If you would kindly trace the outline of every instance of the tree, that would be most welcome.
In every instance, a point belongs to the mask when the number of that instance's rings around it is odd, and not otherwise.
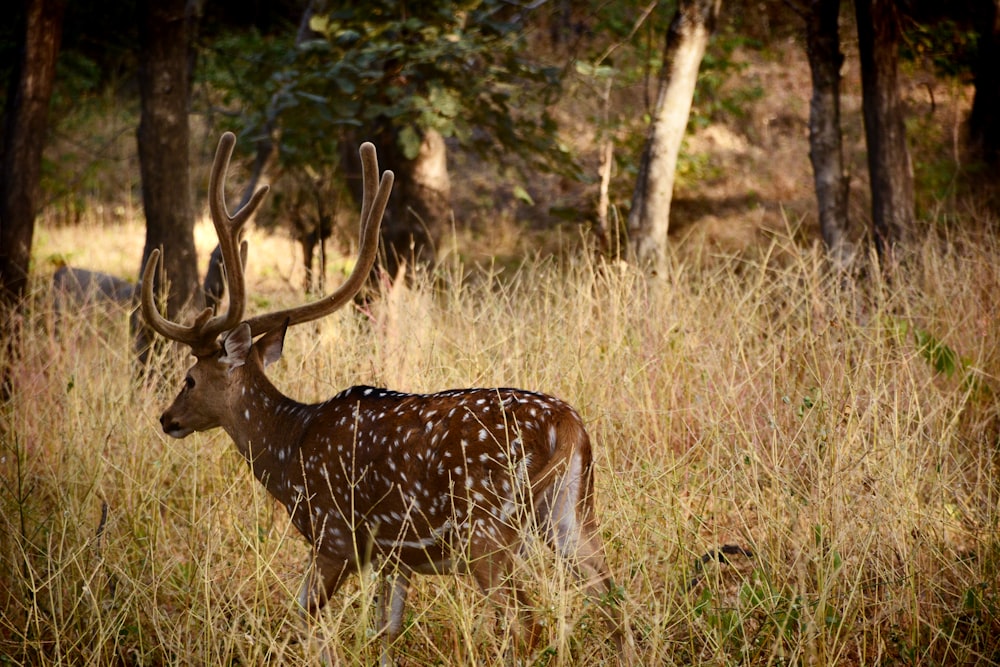
[[[627,225],[632,253],[637,262],[655,273],[662,271],[665,262],[670,209],[677,160],[691,108],[698,72],[709,38],[714,30],[722,0],[681,0],[667,33],[656,104],[641,160]]]
[[[975,94],[969,120],[970,138],[974,146],[987,164],[991,166],[994,172],[1000,172],[1000,69],[996,66],[1000,59],[1000,0],[983,0],[979,3],[982,15],[978,18],[979,28],[979,54],[975,69]]]
[[[315,14],[308,23],[320,39],[286,40],[291,57],[259,62],[248,77],[229,76],[225,70],[248,62],[248,50],[240,44],[256,38],[251,34],[230,41],[212,55],[221,65],[215,72],[238,86],[241,79],[254,82],[241,106],[248,111],[238,121],[239,135],[253,139],[263,135],[273,115],[277,158],[283,171],[308,166],[321,173],[336,163],[349,191],[356,191],[351,164],[360,139],[375,141],[384,165],[396,172],[396,185],[383,228],[386,257],[433,259],[435,240],[451,226],[450,197],[445,140],[452,140],[495,161],[516,155],[526,171],[548,170],[569,173],[575,168],[558,141],[556,126],[546,108],[560,82],[558,68],[538,66],[522,43],[527,10],[500,0],[472,0],[457,11],[453,3],[438,1],[405,5],[389,0],[360,4],[340,0]],[[218,80],[217,89],[237,90]]]
[[[844,59],[839,44],[839,16],[840,0],[810,0],[793,6],[805,21],[807,53],[811,72],[813,93],[810,102],[809,140],[821,234],[830,256],[836,264],[842,265],[854,254],[848,236],[848,200],[850,180],[845,172],[840,121],[840,72]]]
[[[314,18],[313,27],[326,37],[326,44],[304,51],[302,89],[317,94],[333,106],[345,127],[358,126],[341,134],[348,142],[344,154],[353,155],[361,132],[374,136],[385,163],[397,173],[396,185],[382,230],[387,269],[393,271],[398,259],[433,262],[435,245],[451,225],[450,188],[444,139],[451,138],[485,155],[513,153],[524,159],[529,169],[566,169],[565,158],[557,143],[555,123],[547,112],[545,102],[558,85],[558,70],[533,63],[522,39],[527,12],[500,0],[473,0],[456,12],[453,3],[440,1],[402,5],[391,0],[378,0],[362,7],[346,1],[332,3],[328,14]],[[348,171],[348,184],[355,182]]]
[[[7,99],[0,184],[0,331],[7,347],[0,370],[0,397],[6,400],[11,391],[10,365],[17,354],[18,331],[15,326],[14,311],[20,307],[28,282],[31,250],[38,204],[42,154],[45,143],[49,104],[55,78],[55,67],[60,45],[65,4],[64,0],[29,0],[26,4],[22,48],[16,71],[11,79],[11,91]]]
[[[259,81],[248,76],[251,71],[267,71],[264,63],[282,63],[287,66],[295,62],[295,54],[305,41],[317,37],[309,26],[313,16],[320,11],[325,11],[326,0],[310,0],[301,16],[292,46],[287,49],[278,39],[277,48],[260,48],[265,45],[259,42],[247,50],[243,39],[221,38],[222,43],[234,43],[235,49],[251,56],[242,60],[250,65],[243,73],[234,71],[234,61],[226,58],[226,47],[217,50],[222,52],[221,67],[211,63],[207,68],[206,78],[213,79],[218,88],[236,92],[246,100],[253,100],[262,88]],[[254,120],[250,135],[256,151],[249,178],[238,206],[245,206],[250,200],[265,172],[275,160],[279,149],[279,114],[295,82],[279,75],[280,70],[269,75],[272,81],[279,80],[279,86],[265,98],[250,103],[256,110],[251,116]],[[217,244],[210,256],[203,284],[203,291],[208,305],[216,310],[225,292],[224,271],[221,246]],[[312,271],[313,248],[308,241],[302,243],[307,277],[307,290],[314,286]],[[322,289],[324,264],[323,243],[326,237],[322,212],[318,212],[317,225],[319,232],[321,274],[316,284]],[[315,171],[307,163],[299,170],[311,174]],[[217,77],[224,71],[224,82]],[[251,39],[258,40],[255,34]]]
[[[914,195],[913,170],[907,145],[902,103],[900,97],[897,74],[900,28],[895,2],[891,0],[855,0],[863,94],[863,109],[872,202],[872,225],[875,248],[880,258],[893,261],[895,247],[905,241],[914,219]]]
[[[147,0],[140,4],[140,21],[139,82],[141,98],[141,118],[137,134],[144,210],[146,215],[146,239],[142,259],[143,267],[153,249],[162,247],[164,273],[169,282],[166,304],[167,313],[173,318],[186,307],[200,305],[203,301],[199,287],[193,231],[194,220],[189,171],[189,109],[191,85],[192,33],[198,7],[187,0]]]
[[[55,78],[56,62],[60,45],[65,4],[64,0],[30,0],[26,5],[23,39],[20,59],[11,82],[11,93],[7,99],[0,190],[0,307],[15,306],[22,298],[27,285],[35,218],[38,206],[42,153],[45,142],[49,104]]]

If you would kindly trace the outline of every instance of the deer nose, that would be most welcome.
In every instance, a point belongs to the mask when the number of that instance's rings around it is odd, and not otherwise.
[[[161,425],[164,432],[169,433],[173,430],[178,430],[180,425],[170,417],[169,413],[166,412],[161,415],[160,420]]]

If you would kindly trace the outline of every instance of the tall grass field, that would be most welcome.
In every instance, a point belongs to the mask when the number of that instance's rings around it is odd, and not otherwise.
[[[416,577],[396,658],[403,665],[601,665],[1000,665],[1000,243],[970,234],[926,242],[902,268],[843,275],[830,271],[820,249],[804,249],[781,235],[752,256],[673,258],[667,275],[652,283],[628,266],[577,258],[532,260],[516,267],[447,268],[430,280],[391,289],[381,299],[288,331],[283,358],[269,373],[279,388],[299,400],[318,401],[359,383],[417,392],[474,386],[515,386],[560,396],[580,410],[595,445],[596,502],[604,542],[635,648],[622,655],[572,576],[541,544],[520,557],[517,575],[546,627],[545,645],[532,656],[517,656],[513,632],[467,576]],[[14,362],[14,394],[0,415],[0,665],[316,665],[325,646],[341,665],[376,665],[381,650],[374,615],[377,572],[350,579],[316,622],[303,626],[294,600],[308,562],[308,548],[220,430],[170,440],[157,423],[189,363],[185,350],[166,348],[140,373],[131,356],[127,312],[111,306],[55,308],[43,259],[39,259],[19,357]],[[286,242],[252,236],[249,268],[250,312],[297,303]],[[42,230],[40,258],[75,244],[105,257],[126,237],[122,264],[95,267],[134,276],[140,228]],[[724,544],[740,545],[753,553],[694,568],[697,557]]]

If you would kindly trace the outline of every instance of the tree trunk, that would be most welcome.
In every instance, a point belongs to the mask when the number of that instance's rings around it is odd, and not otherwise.
[[[398,177],[399,188],[394,194],[394,214],[382,230],[385,258],[385,268],[390,276],[396,276],[401,261],[406,261],[412,269],[425,268],[434,264],[436,257],[436,248],[451,217],[450,177],[447,168],[447,152],[443,137],[434,129],[424,131],[418,155],[409,161],[400,154],[398,164],[385,166],[395,170]]]
[[[0,307],[17,305],[23,297],[27,285],[35,218],[38,206],[42,153],[45,143],[49,103],[54,83],[56,64],[60,44],[65,4],[64,0],[32,0],[27,3],[22,47],[19,61],[13,74],[5,112],[6,117],[0,185]]]
[[[35,219],[37,213],[42,153],[45,142],[49,105],[55,76],[56,62],[60,46],[65,4],[64,0],[29,0],[25,5],[23,41],[19,60],[12,73],[5,112],[6,118],[2,148],[2,173],[0,177],[0,336],[7,348],[0,363],[0,400],[6,401],[13,391],[11,365],[19,354],[18,341],[20,337],[15,313],[20,307],[27,288]]]
[[[435,130],[424,131],[418,154],[414,159],[406,159],[399,145],[397,129],[387,122],[374,132],[374,140],[379,156],[380,169],[392,169],[395,174],[395,185],[382,223],[380,267],[393,279],[404,262],[412,269],[428,268],[435,262],[437,244],[444,234],[451,219],[450,177],[447,168],[447,151],[443,137]],[[342,154],[345,175],[353,197],[360,202],[360,163],[357,153],[357,143],[348,139],[344,144]]]
[[[657,100],[645,146],[640,162],[636,186],[628,219],[628,228],[634,259],[655,274],[664,268],[671,201],[677,161],[691,108],[699,67],[718,16],[721,0],[681,0],[667,34]]]
[[[894,0],[855,0],[863,92],[863,112],[867,146],[872,206],[873,234],[876,250],[880,258],[892,261],[895,247],[906,242],[914,220],[914,199],[913,170],[906,142],[905,125],[897,78],[898,50],[900,30]]]
[[[190,185],[189,154],[190,135],[188,114],[191,86],[193,8],[184,0],[146,0],[140,4],[140,26],[139,81],[141,97],[141,118],[137,134],[141,173],[143,204],[146,217],[146,238],[142,261],[142,267],[153,249],[162,247],[164,272],[169,285],[166,303],[167,315],[177,317],[184,308],[204,304],[198,282],[197,261],[193,232],[194,220]],[[162,289],[157,275],[154,290]]]
[[[840,0],[811,0],[804,12],[807,51],[811,71],[813,92],[810,103],[810,158],[813,168],[821,234],[833,262],[839,266],[846,264],[853,254],[852,244],[847,237],[848,215],[849,177],[845,174],[840,121],[840,71],[844,57],[839,48],[839,33],[838,20]]]
[[[1000,70],[997,66],[1000,61],[1000,0],[985,0],[981,2],[983,14],[978,20],[979,26],[979,53],[975,74],[975,93],[969,121],[970,137],[973,146],[994,173],[1000,173]]]

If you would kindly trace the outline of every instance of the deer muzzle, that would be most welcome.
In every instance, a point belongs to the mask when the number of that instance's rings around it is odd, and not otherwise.
[[[194,430],[189,428],[184,427],[172,417],[169,410],[161,414],[160,421],[163,431],[168,435],[174,438],[183,438],[190,434]]]

